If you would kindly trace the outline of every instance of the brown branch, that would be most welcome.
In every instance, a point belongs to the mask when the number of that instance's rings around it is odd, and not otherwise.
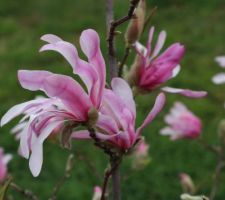
[[[62,187],[67,179],[71,176],[71,172],[73,168],[74,155],[72,154],[71,153],[68,157],[66,164],[64,173],[60,180],[57,183],[53,190],[51,197],[50,196],[49,200],[56,200],[57,195],[59,191]]]
[[[13,182],[11,182],[10,185],[13,189],[24,196],[25,198],[33,200],[38,200],[37,196],[33,194],[33,192],[31,190],[25,189],[22,188],[15,183]]]
[[[109,60],[110,72],[111,80],[113,77],[117,77],[118,73],[118,70],[116,57],[114,41],[115,37],[114,38],[115,34],[116,28],[120,25],[131,19],[133,17],[134,11],[139,1],[140,0],[131,0],[130,3],[130,7],[127,15],[117,20],[113,21],[111,21],[110,28],[109,27],[107,42],[108,40],[108,50]],[[107,4],[109,4],[110,0],[107,0]],[[113,9],[112,6],[111,9]],[[109,10],[106,11],[109,12]]]
[[[147,18],[146,19],[144,24],[143,33],[145,31],[148,25],[153,17],[156,13],[157,9],[158,9],[156,5],[151,11]]]

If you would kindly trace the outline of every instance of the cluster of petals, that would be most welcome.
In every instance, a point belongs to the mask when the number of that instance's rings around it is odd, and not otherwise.
[[[139,128],[135,130],[136,108],[131,89],[124,79],[114,78],[111,83],[112,90],[105,88],[106,71],[105,64],[100,48],[100,42],[98,34],[93,29],[89,29],[82,32],[80,39],[80,45],[83,52],[88,58],[87,62],[81,59],[78,54],[76,47],[70,43],[63,40],[57,36],[49,34],[42,37],[41,39],[47,42],[39,51],[53,50],[60,53],[71,65],[74,73],[80,77],[84,84],[81,84],[71,77],[46,71],[38,71],[20,70],[18,73],[18,78],[22,87],[31,91],[42,91],[48,96],[45,98],[39,98],[14,106],[5,114],[1,120],[1,127],[14,118],[21,114],[25,115],[20,121],[14,132],[18,132],[17,136],[20,140],[20,154],[29,160],[29,164],[32,174],[36,177],[40,172],[43,161],[43,143],[56,128],[61,127],[68,123],[75,127],[79,124],[88,124],[89,120],[89,112],[95,110],[98,114],[98,119],[96,125],[96,135],[99,139],[108,141],[113,144],[118,148],[127,149],[131,148],[135,142],[139,137],[142,130],[161,110],[165,102],[165,97],[163,93],[159,94],[154,105],[152,110]],[[70,137],[83,139],[90,138],[90,133],[86,129],[72,132]]]
[[[9,154],[4,154],[4,151],[1,147],[0,150],[0,183],[2,183],[4,181],[7,176],[7,166],[8,162],[12,159],[12,156]]]
[[[166,38],[166,31],[161,31],[159,35],[154,49],[152,43],[154,32],[154,27],[152,27],[149,32],[149,36],[148,41],[146,47],[136,41],[135,47],[139,55],[138,60],[137,66],[135,66],[136,82],[136,86],[142,90],[147,91],[151,91],[159,87],[165,83],[169,80],[173,78],[178,74],[180,70],[180,66],[179,64],[184,55],[185,51],[184,46],[179,43],[175,43],[170,46],[161,54],[159,54],[165,42]],[[184,96],[195,98],[200,98],[206,95],[206,91],[194,91],[187,89],[183,89],[170,87],[161,87],[162,91],[170,93],[175,93],[180,94]]]
[[[172,141],[173,140],[181,139],[183,138],[194,139],[200,136],[201,132],[201,126],[202,128],[201,120],[190,111],[187,109],[185,105],[180,102],[176,102],[172,108],[171,107],[170,113],[165,116],[165,122],[169,125],[161,130],[160,133],[163,135],[169,135]]]
[[[217,74],[212,77],[212,80],[214,84],[224,84],[225,82],[225,73],[223,72]],[[225,56],[217,56],[215,59],[215,60],[221,68],[225,68]]]

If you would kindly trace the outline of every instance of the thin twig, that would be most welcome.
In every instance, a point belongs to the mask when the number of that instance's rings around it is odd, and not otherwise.
[[[104,179],[102,187],[102,195],[100,200],[105,200],[106,194],[108,183],[110,177],[113,176],[113,175],[118,168],[120,163],[121,163],[121,158],[123,157],[116,157],[116,158],[112,155],[111,154],[110,163],[110,169],[107,169],[105,173]],[[116,187],[120,186],[117,183]],[[116,190],[120,190],[120,187],[119,189],[117,188]],[[120,192],[117,192],[117,194],[120,194]],[[115,189],[115,186],[112,187]],[[120,199],[115,199],[118,200]],[[114,179],[113,177],[112,179]],[[114,184],[114,181],[113,182]]]
[[[36,195],[35,196],[31,190],[25,189],[22,188],[15,183],[13,182],[11,182],[10,185],[13,189],[24,196],[25,198],[33,200],[38,200],[38,197]]]
[[[96,168],[94,164],[91,160],[89,160],[87,156],[80,152],[76,151],[75,153],[77,158],[85,162],[89,168],[92,174],[93,172],[98,179],[101,180],[101,177],[99,172]]]
[[[71,172],[73,168],[74,155],[72,154],[71,153],[68,157],[66,164],[65,170],[63,175],[59,181],[57,183],[53,190],[51,197],[50,196],[49,200],[56,200],[57,195],[59,191],[62,187],[67,179],[71,176]]]
[[[121,77],[123,76],[123,68],[128,58],[130,52],[130,48],[128,45],[125,50],[125,53],[123,58],[119,66],[119,69],[118,76]]]
[[[220,150],[218,154],[218,161],[216,166],[215,173],[214,175],[212,188],[210,194],[210,200],[214,200],[220,183],[220,178],[222,170],[225,166],[224,152],[225,148],[224,144],[221,144],[221,146]]]
[[[208,144],[201,138],[197,140],[199,144],[207,150],[217,155],[219,154],[219,149],[216,147],[212,146]]]
[[[108,53],[109,57],[110,73],[111,77],[110,78],[116,77],[118,74],[117,62],[116,57],[114,41],[115,32],[117,27],[122,24],[129,20],[133,17],[134,11],[139,1],[140,0],[131,0],[130,3],[130,7],[127,15],[117,20],[111,22],[108,34],[108,39],[107,37],[108,45]],[[107,4],[108,4],[113,1],[107,0]],[[113,9],[113,7],[110,8]],[[109,12],[109,10],[106,11]]]
[[[145,31],[148,25],[153,17],[156,13],[157,9],[158,9],[156,5],[151,11],[147,18],[146,19],[144,24],[143,33]]]

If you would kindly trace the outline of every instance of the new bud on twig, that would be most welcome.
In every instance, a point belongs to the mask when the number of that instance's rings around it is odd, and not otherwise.
[[[143,30],[145,22],[145,20],[146,4],[145,0],[140,0],[136,9],[135,8],[134,17],[131,19],[125,34],[125,38],[127,45],[127,46],[131,45],[136,42],[139,38]]]
[[[225,119],[224,119],[220,121],[218,129],[218,135],[220,140],[222,144],[225,144]]]
[[[92,127],[93,126],[95,125],[98,119],[98,110],[97,112],[96,108],[93,107],[89,109],[88,114],[88,125]]]
[[[180,173],[179,175],[180,181],[182,188],[185,193],[194,194],[196,190],[195,186],[191,178],[188,174],[184,173]]]
[[[200,196],[192,196],[188,194],[183,194],[180,196],[181,200],[208,200],[210,199],[202,195]]]

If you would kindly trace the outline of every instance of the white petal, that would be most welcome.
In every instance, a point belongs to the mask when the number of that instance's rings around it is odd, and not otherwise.
[[[224,84],[225,82],[225,73],[220,73],[212,77],[212,82],[215,84]]]

